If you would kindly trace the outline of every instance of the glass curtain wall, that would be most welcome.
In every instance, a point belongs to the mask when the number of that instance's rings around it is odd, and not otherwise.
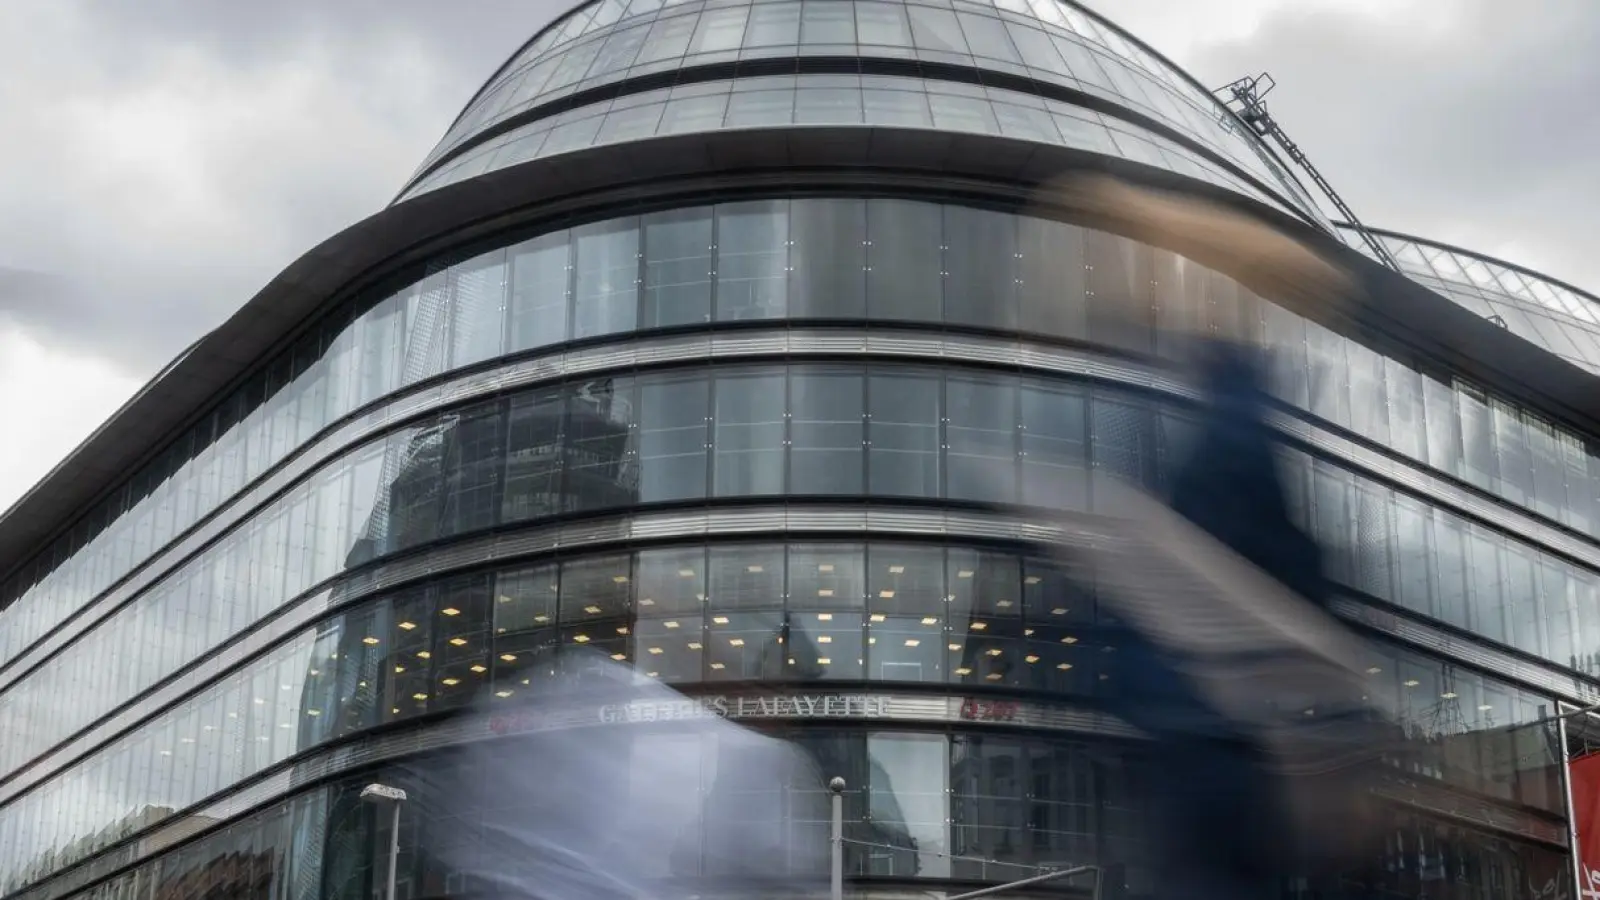
[[[865,543],[748,543],[672,546],[511,565],[483,573],[456,575],[368,599],[294,636],[0,809],[0,860],[0,888],[11,891],[311,749],[380,726],[461,708],[475,698],[506,707],[537,697],[546,674],[567,672],[563,647],[594,648],[673,685],[757,682],[849,685],[860,681],[1019,693],[1092,706],[1118,689],[1100,660],[1118,635],[1099,615],[1092,572],[1066,572],[1026,554],[987,548],[888,541]],[[1549,700],[1411,651],[1379,647],[1367,666],[1370,688],[1403,712],[1393,759],[1412,774],[1558,815],[1565,803],[1548,723]],[[910,794],[894,796],[909,824],[904,853],[866,867],[883,874],[930,871],[949,862],[911,848],[936,845],[920,828],[941,820]],[[978,846],[1007,846],[1004,828],[984,826],[949,839]],[[889,743],[883,754],[915,768],[922,745]],[[1083,824],[1075,845],[1101,829]]]

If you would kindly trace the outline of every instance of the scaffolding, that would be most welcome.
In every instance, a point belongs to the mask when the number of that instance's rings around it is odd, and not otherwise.
[[[1287,135],[1268,111],[1264,98],[1276,84],[1269,74],[1264,73],[1259,76],[1241,78],[1214,92],[1222,96],[1224,104],[1261,137],[1271,138],[1295,164],[1303,170],[1342,217],[1361,238],[1374,257],[1392,270],[1401,271],[1400,267],[1381,240],[1367,229],[1354,212],[1313,165],[1302,150]]]

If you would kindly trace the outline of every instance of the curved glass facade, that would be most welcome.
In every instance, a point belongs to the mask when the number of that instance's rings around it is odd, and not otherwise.
[[[1159,490],[1185,449],[1188,410],[1121,389],[985,371],[885,363],[805,365],[742,364],[590,379],[543,386],[406,427],[336,461],[262,514],[263,523],[193,564],[179,591],[153,591],[7,693],[6,721],[25,723],[6,751],[23,761],[188,662],[203,639],[220,641],[297,595],[295,588],[372,557],[512,524],[661,503],[752,497],[860,497],[1021,502],[1090,510],[1100,483],[1127,478]],[[92,827],[143,810],[147,825],[334,736],[457,705],[479,684],[511,698],[523,688],[527,655],[549,644],[576,643],[603,648],[667,681],[882,680],[1092,697],[1106,689],[1082,628],[1095,624],[1093,597],[1070,598],[1059,579],[1005,554],[873,545],[894,559],[873,570],[860,548],[821,545],[785,555],[782,547],[732,547],[611,556],[494,579],[475,574],[416,595],[417,612],[378,603],[334,628],[314,628],[0,808],[0,839],[39,841],[11,858],[67,863],[122,836]],[[1512,538],[1309,456],[1290,454],[1285,465],[1300,523],[1336,549],[1331,574],[1354,589],[1540,654],[1574,657],[1597,599],[1595,578]],[[1467,730],[1538,721],[1549,710],[1509,689],[1468,688],[1472,675],[1437,674],[1415,684],[1430,716],[1447,706]],[[81,787],[108,779],[135,792],[111,817]],[[218,583],[255,588],[220,606],[204,588]],[[771,656],[768,638],[783,630],[792,663]],[[66,711],[54,700],[66,690],[87,698]],[[582,605],[557,606],[561,591],[583,597]],[[238,754],[209,767],[214,746]]]
[[[1382,232],[1378,235],[1407,276],[1483,317],[1493,319],[1518,336],[1590,372],[1600,374],[1600,301],[1594,296],[1535,273],[1493,259],[1413,237]],[[1351,245],[1368,252],[1347,227],[1339,231]]]
[[[919,173],[880,190],[705,170],[611,206],[581,197],[530,205],[467,239],[443,229],[415,246],[451,248],[342,288],[180,434],[30,560],[5,560],[0,605],[0,890],[6,900],[372,897],[389,835],[359,785],[408,777],[393,762],[475,738],[538,740],[504,730],[573,659],[562,648],[594,647],[722,714],[790,738],[848,781],[849,870],[863,888],[932,889],[1015,877],[1027,867],[1128,861],[1134,894],[1159,897],[1159,871],[1139,858],[1139,735],[1102,711],[1119,689],[1091,572],[1062,573],[1028,554],[1028,507],[1093,513],[1113,481],[1163,491],[1190,450],[1195,392],[1182,379],[1188,332],[1232,337],[1269,348],[1292,518],[1325,546],[1341,609],[1385,637],[1371,650],[1368,687],[1403,711],[1384,791],[1389,849],[1344,883],[1361,896],[1546,897],[1564,890],[1567,800],[1555,714],[1600,692],[1600,453],[1586,436],[1370,336],[1357,341],[1178,253],[1019,205],[1009,190]],[[1184,178],[1121,166],[1167,185],[1201,182],[1336,232],[1260,141],[1191,79],[1106,22],[1059,0],[597,1],[559,18],[489,81],[405,188],[391,216],[471,197],[450,185],[535,160],[580,167],[597,149],[669,134],[758,141],[811,128],[915,129],[1071,159],[1122,158]],[[1589,321],[1543,280],[1484,263],[1396,237],[1390,246],[1410,274],[1460,303],[1529,313],[1509,328],[1577,361],[1589,345],[1548,335],[1532,304],[1563,329]],[[474,885],[429,850],[484,824],[416,787],[400,837],[404,896],[457,896]],[[772,784],[805,810],[822,785]],[[660,735],[672,725],[604,721]],[[625,778],[605,802],[628,809]],[[707,874],[691,852],[678,876]],[[824,827],[796,811],[783,827]]]
[[[930,3],[877,0],[813,0],[765,3],[661,2],[637,0],[627,4],[603,0],[591,6],[595,14],[578,27],[583,11],[555,24],[488,83],[423,164],[425,173],[476,136],[509,119],[534,117],[560,101],[601,86],[661,76],[703,66],[774,59],[839,57],[857,60],[913,60],[1018,76],[1031,82],[1060,86],[1159,122],[1248,173],[1307,216],[1321,219],[1315,204],[1213,96],[1114,28],[1073,6],[1053,0],[1009,0],[993,3]],[[869,82],[866,96],[852,105],[848,97],[798,97],[796,125],[818,116],[823,123],[917,125],[911,98],[878,97]],[[674,131],[703,131],[713,101],[702,100],[666,111],[664,119]],[[967,122],[977,112],[959,101],[941,97],[934,101],[934,127],[984,130]],[[752,112],[772,122],[769,97],[760,111],[730,111],[725,127],[741,127]],[[608,97],[570,121],[587,121],[607,111]],[[640,137],[642,111],[626,117],[632,138]],[[533,157],[536,149],[511,153],[512,159],[473,172]],[[579,146],[568,134],[554,141],[570,149]],[[403,197],[427,189],[419,184]]]
[[[562,647],[594,647],[664,682],[713,690],[753,683],[947,685],[958,690],[994,689],[1091,706],[1118,689],[1103,652],[1116,635],[1099,617],[1091,579],[1004,548],[904,541],[728,542],[612,551],[455,575],[367,598],[289,638],[0,811],[0,853],[26,863],[7,874],[9,891],[52,866],[63,866],[318,746],[390,724],[454,711],[483,694],[513,710],[538,693],[545,678],[563,671]],[[1564,804],[1543,698],[1403,649],[1377,647],[1369,663],[1370,690],[1388,696],[1402,712],[1408,773],[1557,814]],[[1021,847],[1013,862],[1030,861]]]
[[[888,363],[728,364],[709,370],[637,372],[600,359],[595,376],[545,382],[507,397],[451,408],[336,450],[205,546],[51,656],[0,691],[0,720],[10,729],[0,766],[12,772],[112,713],[135,728],[116,747],[147,743],[166,726],[131,704],[158,685],[206,677],[189,666],[340,574],[392,554],[494,528],[655,504],[762,496],[1019,501],[1092,509],[1096,479],[1129,478],[1159,490],[1189,430],[1185,402],[1080,380]],[[287,436],[313,433],[369,399],[509,354],[719,323],[856,320],[1075,340],[1152,357],[1169,352],[1163,328],[1182,323],[1266,342],[1277,351],[1279,394],[1306,413],[1505,495],[1512,441],[1533,429],[1474,431],[1471,401],[1489,404],[1467,385],[1449,387],[1270,303],[1227,278],[1166,251],[1069,223],[926,201],[837,198],[746,201],[628,216],[536,235],[447,265],[302,342],[331,349],[271,397],[280,415],[247,421],[234,446],[299,449]],[[1515,536],[1485,526],[1340,461],[1292,452],[1284,461],[1301,522],[1334,550],[1333,575],[1355,591],[1575,669],[1595,672],[1600,620],[1595,573]],[[0,821],[43,842],[20,857],[61,866],[110,842],[121,832],[89,829],[105,811],[68,799],[66,774],[0,807]],[[1524,452],[1527,508],[1575,525],[1590,522],[1588,455],[1563,457],[1562,478],[1536,478],[1551,453]],[[148,805],[175,811],[304,748],[287,734],[278,743],[198,781],[182,802]],[[108,740],[120,724],[88,732],[72,748]],[[1492,465],[1481,471],[1465,464],[1481,440]],[[974,687],[1036,689],[1018,677],[989,682]],[[963,683],[945,658],[932,681]],[[23,789],[72,758],[58,754]],[[1143,321],[1120,314],[1130,305],[1149,305]],[[80,821],[52,812],[65,806],[87,811]]]

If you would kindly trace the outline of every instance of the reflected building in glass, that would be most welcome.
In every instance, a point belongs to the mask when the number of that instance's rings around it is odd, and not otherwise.
[[[0,898],[369,898],[381,894],[389,821],[357,794],[469,739],[513,739],[542,684],[586,647],[806,749],[820,771],[845,778],[852,890],[864,897],[974,887],[1061,865],[1123,864],[1132,896],[1159,897],[1164,872],[1139,855],[1141,737],[1104,712],[1113,692],[1093,571],[1061,572],[1028,547],[1030,506],[1093,516],[1112,482],[1165,491],[1188,454],[1197,411],[1179,359],[1185,331],[1232,337],[1270,348],[1292,515],[1328,548],[1338,612],[1374,637],[1370,689],[1402,709],[1402,740],[1383,790],[1388,849],[1336,885],[1287,886],[1285,897],[1573,897],[1561,713],[1600,699],[1600,301],[1537,272],[1423,239],[1377,232],[1401,272],[1366,257],[1360,236],[1326,216],[1267,145],[1189,76],[1115,25],[1064,0],[595,1],[548,24],[483,86],[389,207],[312,250],[167,369],[0,521]],[[1225,203],[1351,267],[1366,299],[1336,310],[1280,293],[1251,273],[1246,253],[1161,244],[1104,208],[1091,214],[1048,186],[1084,171]],[[432,816],[420,801],[401,819],[401,896],[469,896],[476,887],[434,851],[482,833],[473,815]],[[708,760],[704,794],[772,791],[796,836],[826,830],[824,786],[799,775],[756,787],[716,778],[717,747],[685,739],[681,751]],[[674,855],[671,877],[692,888],[716,857],[706,838]],[[623,816],[630,792],[622,778],[602,792]]]

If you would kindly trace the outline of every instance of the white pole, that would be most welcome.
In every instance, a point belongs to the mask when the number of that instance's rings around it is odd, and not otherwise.
[[[386,900],[395,900],[401,804],[408,798],[406,792],[401,789],[381,784],[370,784],[361,790],[360,799],[369,802],[382,803],[387,802],[392,808],[386,890]]]
[[[831,841],[831,900],[843,900],[843,856],[844,852],[843,833],[843,793],[846,787],[846,781],[841,777],[833,777],[829,783],[829,788],[832,794],[831,801],[832,834]]]
[[[399,837],[401,804],[398,800],[392,802],[391,836],[389,853],[387,879],[386,900],[396,900],[396,891],[397,861],[399,850]]]

